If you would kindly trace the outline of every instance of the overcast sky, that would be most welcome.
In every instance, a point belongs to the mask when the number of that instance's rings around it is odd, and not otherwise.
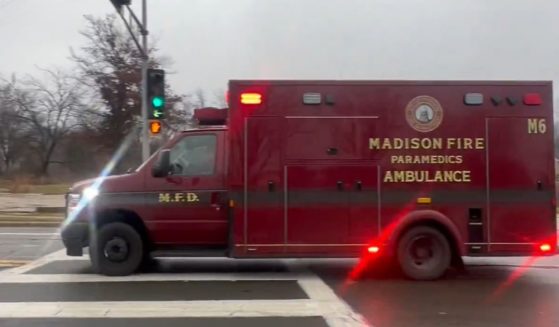
[[[201,87],[209,91],[226,88],[227,80],[243,78],[338,79],[522,79],[555,80],[557,94],[559,83],[559,0],[171,0],[149,0],[149,29],[163,54],[173,59],[169,80],[176,91],[182,93]],[[53,65],[70,68],[69,46],[78,48],[83,41],[78,32],[84,25],[83,14],[104,15],[114,11],[108,0],[0,0],[0,75],[36,73],[36,66],[47,67]],[[132,0],[139,14],[140,0]]]

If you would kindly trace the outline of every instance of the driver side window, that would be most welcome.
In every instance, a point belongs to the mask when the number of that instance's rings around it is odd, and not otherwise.
[[[187,136],[180,140],[170,151],[170,162],[173,175],[192,176],[210,175],[214,174],[216,154],[216,135],[195,135],[193,136]]]

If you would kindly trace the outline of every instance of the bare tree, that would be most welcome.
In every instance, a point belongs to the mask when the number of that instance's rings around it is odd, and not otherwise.
[[[226,108],[228,105],[226,96],[226,92],[222,89],[219,89],[214,91],[214,98],[213,103],[219,108]]]
[[[63,72],[55,70],[43,70],[45,79],[41,80],[34,77],[28,77],[15,92],[15,101],[18,112],[18,118],[27,125],[29,131],[30,147],[34,150],[39,162],[38,175],[47,176],[50,164],[54,163],[53,155],[61,140],[72,131],[81,126],[80,119],[81,114],[84,110],[85,106],[82,102],[85,93],[83,87],[72,77]]]
[[[141,108],[141,100],[140,96],[142,55],[138,50],[129,34],[122,27],[114,15],[108,15],[102,18],[86,16],[87,26],[81,33],[86,40],[86,44],[77,51],[72,51],[72,58],[78,65],[83,81],[94,90],[102,108],[96,109],[92,114],[97,116],[96,123],[100,142],[111,152],[115,150],[121,140],[140,122]],[[180,97],[174,95],[171,89],[167,87],[166,105],[168,109],[174,108],[175,103],[180,102]],[[161,60],[155,57],[156,49],[151,47],[148,51],[151,59],[149,65],[152,69],[160,67]]]
[[[28,135],[25,127],[19,116],[18,108],[15,104],[15,90],[14,88],[15,80],[14,76],[11,81],[3,83],[0,87],[0,157],[2,161],[3,169],[3,174],[9,174],[12,168],[22,156],[25,151],[25,147]]]
[[[192,95],[192,103],[196,104],[194,105],[200,108],[206,107],[208,104],[207,98],[205,93],[203,89],[199,88],[195,90]]]

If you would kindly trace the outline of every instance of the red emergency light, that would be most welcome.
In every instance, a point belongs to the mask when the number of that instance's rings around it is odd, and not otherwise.
[[[540,95],[541,94],[535,93],[527,93],[529,94],[525,94],[523,98],[523,103],[526,105],[541,105],[542,103],[542,99]]]
[[[377,246],[369,246],[367,249],[368,252],[372,254],[375,254],[379,252],[380,250],[381,249]]]
[[[548,253],[552,250],[552,246],[551,245],[547,243],[542,243],[544,244],[540,244],[539,249],[542,253]]]
[[[249,105],[257,105],[262,104],[262,94],[254,92],[247,92],[245,93],[241,93],[240,100],[242,104]]]

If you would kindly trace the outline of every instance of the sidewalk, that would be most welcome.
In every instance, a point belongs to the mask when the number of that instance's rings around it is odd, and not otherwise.
[[[32,194],[24,194],[0,193],[0,212],[4,213],[9,212],[17,212],[21,213],[23,212],[32,213],[42,210],[37,208],[47,208],[48,211],[55,211],[57,210],[52,208],[58,208],[61,210],[65,205],[64,195],[54,195]]]
[[[39,213],[31,212],[33,213],[21,212],[0,212],[0,227],[59,227],[64,219],[64,213]]]
[[[59,227],[64,218],[64,214],[65,201],[63,195],[24,194],[0,193],[0,227]]]

